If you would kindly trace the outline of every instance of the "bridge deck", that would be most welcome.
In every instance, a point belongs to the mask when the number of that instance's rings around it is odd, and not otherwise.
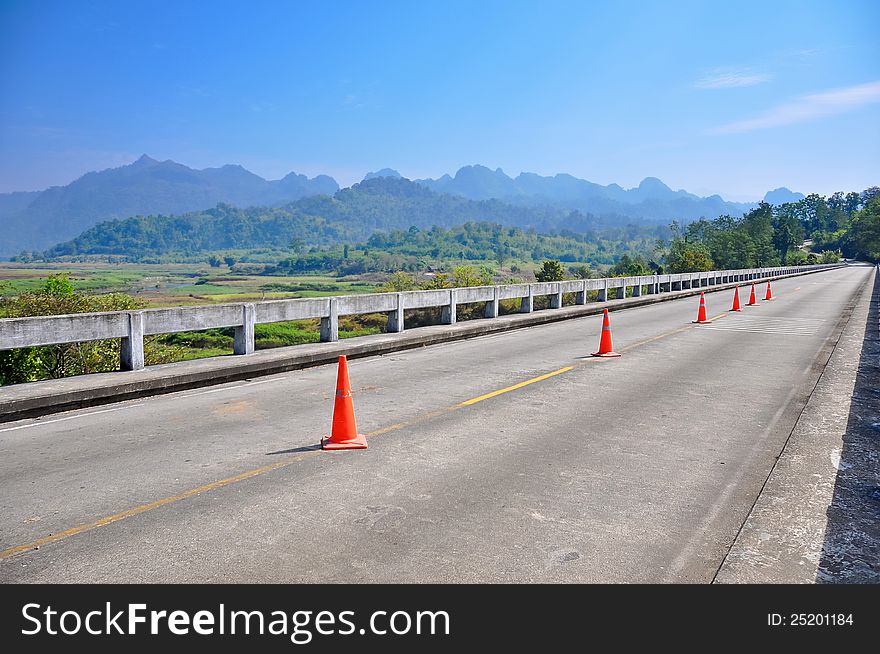
[[[595,316],[350,362],[359,430],[369,435],[369,450],[327,454],[312,448],[329,426],[336,368],[326,366],[0,426],[1,581],[710,581],[756,499],[811,392],[862,285],[873,272],[867,267],[851,267],[773,283],[776,300],[729,315],[730,291],[706,294],[712,325],[692,325],[698,303],[693,297],[611,314],[617,360],[593,359],[602,317]],[[10,549],[37,543],[43,546],[9,556]],[[553,373],[543,380],[500,393],[496,392]]]

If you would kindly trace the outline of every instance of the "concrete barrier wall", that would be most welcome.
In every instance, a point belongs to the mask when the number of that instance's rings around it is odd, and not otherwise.
[[[267,323],[318,318],[329,316],[330,306],[330,298],[275,300],[255,303],[256,323]]]
[[[598,291],[598,301],[607,301],[609,288],[618,289],[617,296],[640,296],[645,288],[650,294],[813,272],[842,266],[842,263],[810,266],[767,268],[580,280],[390,293],[380,293],[310,299],[276,300],[248,303],[22,318],[0,319],[0,350],[53,344],[122,338],[121,367],[125,369],[143,369],[143,337],[147,335],[226,327],[235,327],[234,348],[235,354],[247,354],[254,351],[254,325],[291,320],[321,319],[321,341],[338,341],[338,316],[377,313],[389,313],[388,331],[403,332],[405,309],[441,307],[441,323],[455,324],[457,304],[486,302],[485,317],[497,317],[499,300],[521,299],[520,312],[533,312],[535,296],[550,296],[550,308],[561,308],[563,293],[575,293],[575,304],[585,304],[587,291]]]

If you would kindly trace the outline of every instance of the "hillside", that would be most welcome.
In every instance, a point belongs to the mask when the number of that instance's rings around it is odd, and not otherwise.
[[[134,258],[178,252],[189,253],[227,249],[265,248],[284,249],[294,240],[310,247],[365,241],[374,233],[408,229],[413,226],[423,229],[435,226],[447,228],[470,222],[489,222],[548,233],[565,230],[570,233],[584,233],[621,226],[624,221],[619,217],[600,219],[588,214],[560,209],[510,205],[494,200],[475,201],[460,197],[436,193],[406,179],[389,177],[377,177],[338,191],[333,197],[324,195],[306,197],[282,207],[266,207],[242,209],[223,204],[209,210],[192,212],[177,216],[159,215],[104,222],[89,229],[74,239],[51,248],[46,254],[50,257],[97,254],[117,254]]]
[[[454,176],[445,175],[437,179],[415,180],[421,185],[435,191],[453,194],[477,200],[492,198],[519,205],[546,205],[596,214],[614,214],[634,219],[665,223],[673,219],[689,220],[726,214],[739,215],[755,207],[758,203],[745,203],[727,202],[717,195],[701,197],[682,190],[674,191],[657,178],[651,177],[645,178],[638,187],[627,190],[616,184],[604,186],[565,174],[542,176],[532,173],[523,173],[512,179],[499,168],[494,171],[479,165],[462,167]]]
[[[550,229],[563,227],[583,231],[597,226],[620,226],[632,221],[665,225],[675,219],[681,222],[727,214],[740,215],[757,205],[724,201],[718,194],[704,198],[681,190],[672,190],[658,178],[646,177],[636,188],[625,189],[617,184],[601,185],[563,173],[553,177],[524,172],[512,179],[500,169],[492,170],[483,166],[464,166],[454,176],[416,180],[414,184],[389,167],[367,174],[362,183],[337,194],[339,187],[332,177],[320,175],[312,179],[292,172],[283,179],[268,181],[238,165],[196,170],[172,161],[159,162],[145,155],[130,165],[89,173],[68,185],[39,192],[0,194],[0,257],[15,255],[22,251],[39,251],[75,237],[104,220],[127,219],[135,216],[170,215],[202,212],[223,203],[232,207],[283,207],[311,197],[315,201],[295,206],[292,210],[333,219],[366,221],[362,231],[367,236],[375,229],[405,228],[412,224],[449,226],[466,220],[493,220],[505,224]],[[352,191],[359,196],[369,196],[372,182],[404,184],[397,188],[380,185],[382,196],[356,202],[353,209],[344,191]],[[774,198],[802,196],[782,188],[768,194]],[[401,188],[408,199],[401,204]],[[418,188],[434,195],[418,195]]]
[[[132,164],[118,168],[89,173],[66,186],[54,187],[39,193],[22,194],[18,193],[0,195],[0,225],[4,235],[0,243],[0,256],[9,256],[24,250],[42,250],[60,241],[72,238],[101,221],[150,214],[177,214],[205,209],[223,203],[244,207],[256,205],[269,206],[284,204],[308,195],[335,192],[339,187],[331,177],[321,176],[312,179],[292,173],[280,180],[268,181],[238,166],[229,165],[218,168],[196,170],[172,161],[159,162],[144,155]]]

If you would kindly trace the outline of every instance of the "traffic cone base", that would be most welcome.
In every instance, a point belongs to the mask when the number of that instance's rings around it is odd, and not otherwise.
[[[328,450],[364,449],[368,447],[365,436],[357,432],[353,407],[352,394],[348,374],[347,359],[343,354],[339,359],[336,389],[333,414],[331,435],[323,437],[321,441],[321,449]]]
[[[331,441],[330,437],[323,437],[321,444],[322,449],[327,450],[361,449],[366,449],[368,446],[366,441],[366,437],[362,434],[357,434],[353,439],[342,441]]]
[[[613,351],[612,337],[608,309],[603,309],[603,323],[600,336],[600,342],[598,351],[590,354],[591,356],[609,358],[618,357],[622,356],[618,353]]]

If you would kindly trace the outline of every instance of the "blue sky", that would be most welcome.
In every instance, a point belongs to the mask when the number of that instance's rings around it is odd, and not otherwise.
[[[143,153],[200,168],[234,162],[273,180],[291,171],[332,174],[343,186],[360,180],[366,172],[389,166],[412,178],[435,177],[473,162],[508,172],[567,173],[598,182],[633,186],[646,176],[657,176],[673,187],[735,199],[757,198],[776,186],[823,193],[880,185],[880,1],[642,2],[400,2],[260,2],[53,2],[0,0],[0,192],[39,189],[69,182],[87,171],[122,165]]]

